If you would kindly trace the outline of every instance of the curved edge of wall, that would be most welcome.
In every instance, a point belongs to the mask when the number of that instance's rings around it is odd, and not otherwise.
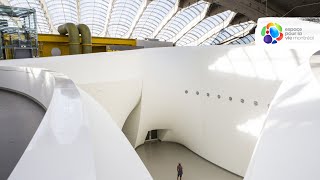
[[[97,174],[97,179],[123,179],[144,180],[148,180],[152,179],[152,177],[134,149],[115,121],[112,118],[110,113],[109,113],[101,106],[89,95],[84,91],[79,89],[81,96],[81,98],[84,103],[84,109],[87,113],[85,114],[86,118],[90,119],[89,123],[92,141],[94,145],[95,162]]]
[[[256,146],[244,180],[253,180],[288,179],[292,180],[309,179],[319,179],[320,176],[318,172],[320,144],[316,138],[320,136],[319,127],[319,122],[320,90],[320,85],[316,78],[318,72],[315,73],[313,68],[317,68],[319,66],[310,67],[309,62],[305,62],[286,80],[282,83],[274,99],[271,104],[263,129]]]
[[[9,179],[30,179],[34,180],[51,179],[117,179],[119,176],[136,179],[152,179],[149,173],[146,169],[125,137],[112,121],[111,117],[103,110],[101,106],[88,98],[86,94],[78,90],[74,83],[67,77],[62,74],[38,68],[14,67],[10,67],[0,66],[0,87],[9,90],[17,92],[29,97],[41,104],[47,110],[43,119],[29,144],[10,176]],[[116,167],[117,164],[121,164],[122,168]],[[128,172],[123,175],[123,171]]]

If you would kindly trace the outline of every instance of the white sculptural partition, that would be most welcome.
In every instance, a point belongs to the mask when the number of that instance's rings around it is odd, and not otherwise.
[[[265,123],[264,128],[249,166],[245,179],[248,180],[268,180],[272,179],[276,180],[285,179],[295,180],[306,179],[319,179],[318,167],[320,158],[319,153],[320,149],[320,145],[317,140],[320,135],[320,123],[319,118],[320,96],[319,67],[320,57],[318,52],[311,59],[311,69],[309,61],[304,62],[281,86],[273,102]]]
[[[253,46],[213,46],[211,47],[184,47],[149,49],[110,53],[102,53],[11,61],[0,63],[0,65],[38,67],[45,68],[65,74],[74,81],[77,86],[90,96],[82,96],[96,100],[93,104],[99,103],[117,124],[118,131],[127,123],[131,124],[123,129],[134,148],[144,143],[148,130],[159,129],[161,133],[160,138],[166,141],[178,142],[209,161],[230,171],[241,176],[244,176],[262,127],[268,107],[272,100],[282,81],[301,64],[306,61],[315,50],[313,48],[307,49],[265,48]],[[112,146],[115,142],[109,137],[105,140],[97,138],[101,146]],[[103,152],[97,146],[93,149],[102,156]],[[93,131],[97,128],[105,128],[101,126],[93,126]],[[86,106],[93,112],[96,111],[90,106]]]

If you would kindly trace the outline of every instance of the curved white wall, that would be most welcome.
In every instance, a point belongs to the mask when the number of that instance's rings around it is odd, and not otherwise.
[[[264,117],[270,103],[282,80],[302,62],[307,60],[314,50],[292,50],[278,47],[265,49],[260,47],[250,46],[214,46],[212,47],[192,47],[148,49],[123,52],[90,54],[82,55],[13,61],[2,63],[6,65],[42,67],[66,74],[80,87],[93,97],[111,114],[122,114],[122,116],[112,116],[121,129],[124,117],[128,117],[141,96],[141,113],[136,113],[139,118],[138,130],[131,130],[136,133],[134,148],[143,143],[148,130],[157,129],[168,129],[162,140],[179,142],[206,159],[234,173],[244,176],[245,172],[264,121]],[[108,91],[108,87],[121,82],[132,82],[132,91]],[[114,102],[102,97],[105,92],[105,97],[120,98],[121,102],[116,109],[109,109]],[[130,101],[124,101],[124,92]],[[258,106],[254,106],[254,101],[258,101]],[[244,99],[244,103],[240,103],[240,99]],[[121,87],[130,87],[125,84]],[[220,100],[216,97],[221,94]],[[208,98],[206,93],[211,93]],[[229,102],[229,96],[233,98]],[[186,89],[189,93],[185,94]],[[196,95],[197,90],[200,94]]]
[[[131,111],[137,104],[141,97],[142,82],[137,80],[129,80],[125,81],[121,81],[101,83],[79,84],[79,87],[84,90],[88,93],[95,99],[99,100],[99,103],[109,112],[111,116],[117,123],[118,127],[123,127],[124,124],[128,116]]]
[[[258,142],[252,159],[244,180],[268,180],[272,179],[277,180],[283,179],[298,180],[304,179],[315,180],[320,178],[319,171],[318,171],[320,156],[319,157],[320,145],[318,138],[320,135],[320,125],[319,116],[320,96],[319,67],[320,57],[315,58],[317,64],[311,64],[312,70],[308,61],[302,64],[281,86],[273,102],[264,125],[264,128]]]
[[[89,122],[89,127],[91,136],[91,141],[93,145],[94,156],[96,172],[96,179],[100,180],[111,179],[123,179],[144,180],[148,180],[153,179],[125,136],[117,126],[117,122],[114,122],[110,114],[103,108],[91,97],[84,91],[80,90],[81,98],[83,104],[84,112],[84,116]]]

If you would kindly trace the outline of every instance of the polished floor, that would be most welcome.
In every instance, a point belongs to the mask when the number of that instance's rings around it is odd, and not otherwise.
[[[30,141],[37,129],[45,113],[45,110],[35,102],[24,96],[11,92],[3,90],[0,90],[0,156],[0,180],[7,179],[22,155]]]
[[[184,173],[182,180],[242,180],[243,178],[233,174],[207,161],[191,151],[185,147],[176,143],[164,142],[150,142],[143,145],[139,146],[136,150],[138,154],[155,180],[175,180],[177,175],[176,168],[178,162],[182,163]]]

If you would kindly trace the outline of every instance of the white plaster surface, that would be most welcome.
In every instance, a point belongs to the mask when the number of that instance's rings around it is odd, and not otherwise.
[[[306,179],[311,180],[315,180],[320,178],[318,169],[320,160],[319,152],[320,146],[317,139],[320,135],[319,129],[320,125],[319,117],[320,95],[319,72],[318,66],[315,66],[311,60],[311,70],[309,60],[299,67],[295,73],[290,76],[286,81],[284,81],[276,95],[269,112],[263,130],[256,147],[244,180],[281,180],[285,179],[296,180]],[[316,64],[319,63],[319,55],[315,60]]]
[[[117,84],[121,87],[125,87],[117,83],[124,82],[142,82],[141,91],[141,108],[139,118],[134,147],[143,143],[148,130],[159,129],[167,130],[163,136],[162,140],[176,142],[182,144],[207,160],[239,175],[244,176],[259,135],[264,123],[264,118],[268,109],[268,105],[272,100],[282,81],[292,73],[302,62],[306,62],[315,50],[313,47],[293,50],[281,47],[273,48],[265,48],[253,46],[214,46],[210,47],[184,47],[149,49],[110,53],[103,53],[11,61],[5,62],[0,65],[40,67],[63,73],[69,77],[100,104],[112,116],[116,117],[122,112],[126,112],[119,121],[114,119],[120,129],[123,122],[123,117],[128,116],[139,100],[139,85],[132,85],[133,92],[126,91],[130,101],[128,106],[123,98],[119,103],[119,108],[110,109],[111,105],[107,99],[111,97],[123,97],[124,90],[115,91],[107,89]],[[258,106],[254,106],[254,101],[258,101]],[[240,99],[244,99],[244,103],[240,103]],[[98,89],[106,93],[99,93]],[[184,94],[187,89],[189,94]],[[200,95],[195,95],[198,90]],[[112,146],[111,142],[105,142]],[[233,97],[231,102],[228,98]],[[207,98],[207,93],[211,94]],[[220,95],[220,100],[216,97]],[[113,99],[110,103],[114,103]]]

